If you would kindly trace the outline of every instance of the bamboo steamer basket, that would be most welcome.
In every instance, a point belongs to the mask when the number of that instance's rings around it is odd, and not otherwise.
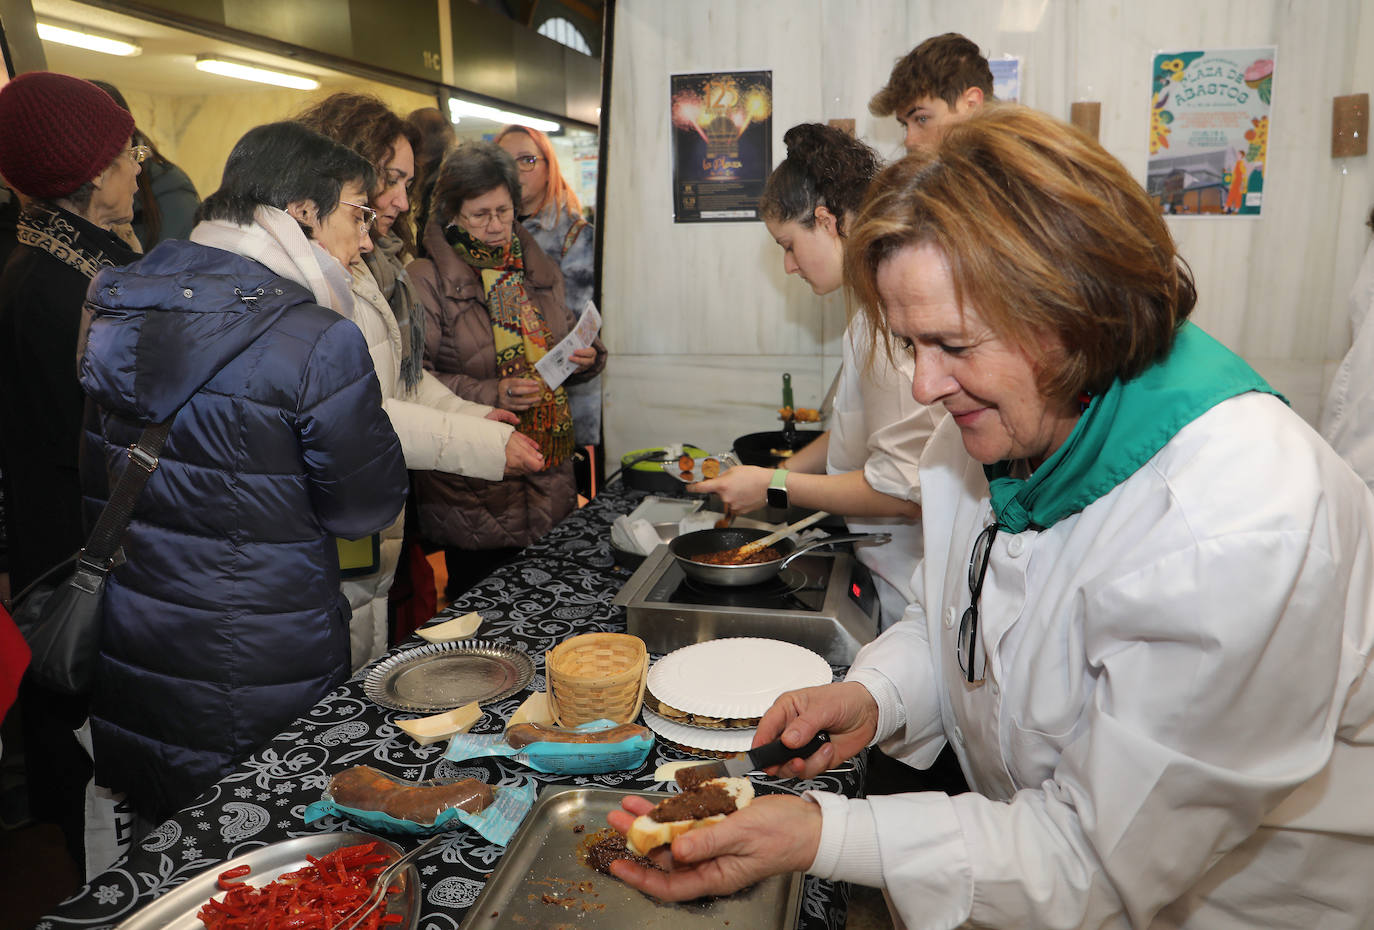
[[[642,704],[649,662],[646,646],[638,636],[618,633],[588,633],[569,638],[547,653],[545,667],[550,710],[555,722],[561,727],[573,727],[589,721],[605,718],[620,723],[632,722],[638,716]]]

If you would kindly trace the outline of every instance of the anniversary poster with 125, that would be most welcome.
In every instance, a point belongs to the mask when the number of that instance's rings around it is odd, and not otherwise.
[[[670,106],[675,222],[757,221],[758,201],[771,168],[771,71],[736,71],[670,75]]]

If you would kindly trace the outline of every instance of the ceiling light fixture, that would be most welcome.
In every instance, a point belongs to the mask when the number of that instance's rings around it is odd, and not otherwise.
[[[46,41],[106,54],[127,57],[140,55],[143,49],[136,43],[106,35],[100,35],[70,27],[42,22],[38,22],[37,31],[40,38]]]
[[[212,56],[199,56],[196,62],[196,68],[202,71],[228,77],[300,90],[312,90],[320,87],[320,81],[303,76],[223,59]]]
[[[550,120],[538,118],[454,98],[449,98],[449,108],[451,121],[456,124],[465,116],[484,119],[499,123],[527,126],[546,133],[559,132],[562,128],[561,124]]]

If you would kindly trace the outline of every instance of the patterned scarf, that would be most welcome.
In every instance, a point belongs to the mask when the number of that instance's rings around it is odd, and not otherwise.
[[[533,366],[555,345],[548,324],[525,292],[523,252],[519,236],[513,233],[509,247],[495,250],[454,224],[445,228],[445,236],[459,258],[479,272],[493,329],[498,376],[541,380]],[[562,385],[553,391],[544,386],[539,401],[520,415],[519,430],[537,442],[547,467],[556,466],[570,457],[574,446],[573,422],[566,393]]]
[[[33,201],[22,211],[16,225],[16,238],[19,243],[47,252],[59,261],[77,270],[91,279],[103,268],[121,266],[135,259],[138,255],[112,236],[103,248],[84,230],[72,222],[73,214],[41,201]]]

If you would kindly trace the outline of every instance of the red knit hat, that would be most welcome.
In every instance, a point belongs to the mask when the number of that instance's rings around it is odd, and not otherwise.
[[[86,80],[51,72],[27,72],[0,88],[0,174],[18,191],[33,198],[49,200],[64,197],[98,175],[118,157],[134,131],[134,119],[129,112],[119,107],[106,93]]]

